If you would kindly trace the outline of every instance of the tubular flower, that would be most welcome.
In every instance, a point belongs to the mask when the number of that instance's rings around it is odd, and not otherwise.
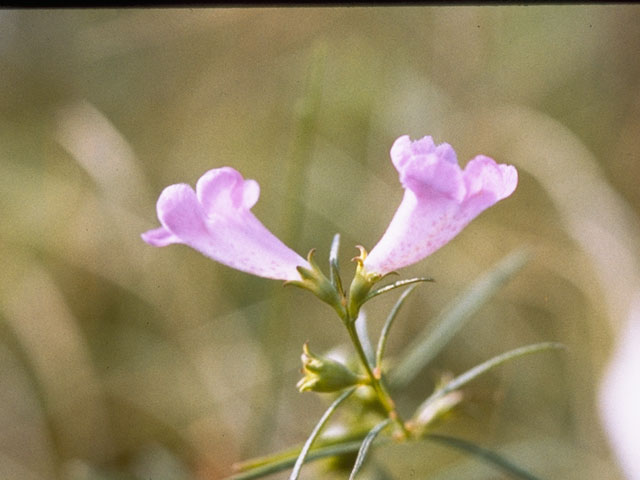
[[[403,199],[384,235],[364,260],[363,265],[367,272],[383,275],[421,260],[447,243],[480,213],[500,200],[509,196],[516,189],[518,177],[515,167],[496,163],[493,159],[480,155],[471,160],[463,170],[459,167],[455,152],[449,144],[445,143],[436,146],[429,135],[414,142],[407,136],[400,136],[391,147],[391,157],[405,191]]]
[[[308,262],[284,244],[259,221],[250,210],[259,198],[259,184],[253,180],[245,180],[239,172],[229,166],[207,171],[198,181],[195,192],[188,184],[177,184],[166,187],[157,201],[157,215],[162,226],[142,234],[142,239],[150,245],[160,247],[176,243],[186,244],[214,260],[233,268],[262,277],[292,281],[301,279],[296,267],[310,268]]]

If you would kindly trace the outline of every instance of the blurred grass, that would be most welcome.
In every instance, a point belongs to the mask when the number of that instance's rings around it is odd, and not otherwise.
[[[462,164],[480,152],[517,166],[521,174],[517,193],[482,215],[450,245],[402,274],[435,277],[436,283],[422,286],[403,309],[388,344],[390,354],[399,352],[463,288],[506,253],[527,243],[535,253],[532,261],[436,358],[434,371],[410,390],[406,405],[418,405],[443,370],[458,373],[491,356],[519,345],[550,340],[568,344],[566,360],[542,358],[505,368],[471,387],[464,414],[443,429],[505,452],[551,478],[619,478],[596,418],[594,395],[615,334],[639,282],[637,262],[640,163],[638,157],[640,7],[634,5],[566,6],[104,10],[0,10],[0,242],[0,357],[0,477],[10,479],[222,478],[246,453],[265,454],[304,439],[326,407],[321,399],[295,392],[301,344],[308,339],[320,352],[346,340],[331,312],[300,292],[217,265],[183,246],[153,249],[140,241],[139,233],[156,225],[155,200],[164,185],[195,181],[207,169],[228,164],[260,182],[263,196],[253,211],[278,235],[301,227],[291,246],[302,254],[315,247],[323,263],[335,232],[342,233],[342,270],[348,278],[356,243],[371,248],[382,234],[402,195],[387,153],[397,135],[430,136],[453,145]],[[289,218],[285,168],[296,140],[296,106],[304,95],[309,61],[318,43],[327,47],[316,129],[299,218]],[[401,455],[393,448],[376,452],[377,461],[396,478],[437,474],[444,478],[497,478],[463,456],[429,445],[414,445]],[[291,329],[282,334],[258,324],[278,301]],[[274,415],[271,439],[254,445],[254,415]],[[283,386],[276,398],[260,397],[274,382]],[[370,313],[372,335],[379,330],[385,317]],[[396,298],[379,298],[377,304],[388,311]],[[281,367],[265,360],[276,353]]]

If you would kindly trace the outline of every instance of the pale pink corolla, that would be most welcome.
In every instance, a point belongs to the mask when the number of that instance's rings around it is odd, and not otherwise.
[[[407,136],[400,136],[391,147],[391,157],[405,191],[403,199],[384,235],[364,260],[364,266],[367,272],[383,275],[421,260],[447,243],[481,212],[512,193],[516,188],[518,177],[515,167],[496,163],[493,159],[480,155],[471,160],[463,170],[459,167],[453,147],[446,143],[436,146],[429,135],[414,142]]]
[[[161,194],[157,203],[158,218],[162,226],[142,234],[142,239],[150,245],[160,247],[176,243],[186,244],[214,260],[233,268],[262,277],[292,281],[301,279],[296,267],[310,268],[308,262],[284,244],[259,221],[250,210],[259,198],[259,184],[253,180],[245,180],[239,172],[228,166],[207,171],[198,181],[195,192],[188,184],[177,184],[166,187]]]

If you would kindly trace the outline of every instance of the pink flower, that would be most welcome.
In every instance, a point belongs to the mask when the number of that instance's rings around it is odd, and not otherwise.
[[[436,146],[430,136],[412,142],[408,136],[402,136],[395,141],[391,149],[391,157],[405,191],[403,199],[384,235],[364,260],[364,266],[367,272],[383,275],[421,260],[447,243],[481,212],[512,193],[517,185],[517,171],[513,166],[498,164],[490,158],[480,155],[471,160],[462,171],[458,164],[456,154],[450,145],[445,143]]]
[[[195,192],[188,184],[177,184],[166,187],[157,201],[157,213],[162,227],[142,233],[142,239],[150,245],[160,247],[175,243],[186,244],[214,260],[236,269],[262,277],[285,280],[301,280],[296,267],[310,268],[309,263],[274,236],[253,214],[250,210],[259,198],[259,184],[253,180],[244,180],[239,172],[229,166],[207,171],[198,181]]]

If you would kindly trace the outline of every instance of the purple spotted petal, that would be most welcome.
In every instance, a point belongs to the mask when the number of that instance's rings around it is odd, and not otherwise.
[[[408,136],[401,136],[391,148],[391,157],[405,191],[403,199],[384,235],[363,262],[367,270],[382,275],[417,262],[434,252],[455,237],[466,225],[483,211],[497,202],[513,193],[517,185],[518,176],[515,167],[496,163],[487,156],[478,156],[469,162],[463,171],[459,168],[454,150],[446,143],[436,146],[430,136],[412,142]]]
[[[239,172],[228,166],[206,172],[197,182],[195,192],[191,186],[184,184],[172,185],[164,189],[157,202],[157,213],[162,226],[142,234],[142,239],[151,245],[160,247],[175,243],[186,244],[214,260],[236,269],[262,277],[285,280],[301,280],[296,266],[310,268],[309,263],[274,236],[253,214],[250,209],[257,201],[259,196],[259,185],[253,180],[245,180]]]

